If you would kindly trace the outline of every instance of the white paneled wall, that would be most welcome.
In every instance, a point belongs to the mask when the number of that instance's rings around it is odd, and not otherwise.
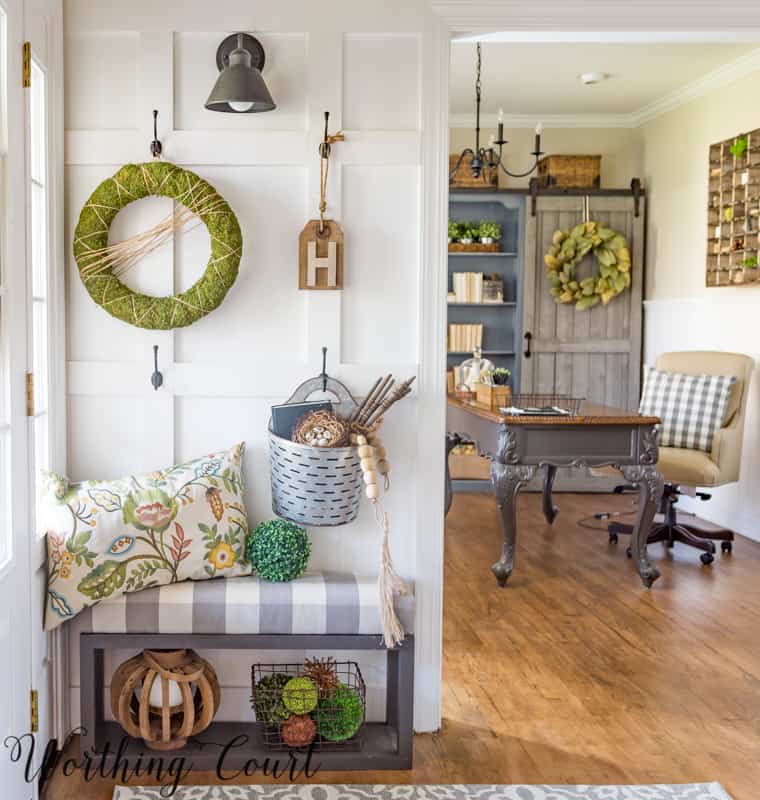
[[[69,254],[68,299],[69,474],[77,480],[158,468],[240,441],[247,441],[245,494],[252,523],[272,517],[265,432],[271,403],[284,401],[300,381],[320,372],[320,347],[329,347],[328,369],[359,395],[381,371],[403,377],[421,373],[420,390],[390,414],[385,436],[393,468],[393,487],[387,503],[392,522],[392,546],[400,573],[417,583],[418,605],[427,615],[419,645],[416,724],[421,731],[438,727],[445,184],[439,175],[428,179],[431,150],[438,148],[445,164],[446,39],[422,0],[392,0],[367,9],[348,1],[266,0],[253,6],[241,0],[157,4],[147,0],[65,3],[67,252],[81,205],[100,181],[122,164],[150,159],[152,109],[157,108],[164,156],[209,180],[234,208],[245,236],[239,278],[221,307],[191,327],[173,332],[142,331],[112,318],[90,300]],[[297,237],[318,204],[318,151],[324,110],[330,110],[330,130],[346,130],[346,142],[333,147],[327,212],[345,227],[346,286],[343,292],[298,292]],[[259,37],[266,50],[265,78],[279,108],[253,115],[217,114],[202,108],[217,74],[214,51],[229,31],[247,30]],[[131,286],[156,295],[182,291],[200,275],[208,257],[208,235],[202,228],[178,238],[144,263],[128,279]],[[364,574],[377,572],[380,539],[370,509],[365,507],[354,525],[312,532],[314,568],[350,569]],[[224,686],[223,716],[247,718],[249,668],[257,654],[212,654]],[[143,230],[167,212],[168,200],[142,200],[119,213],[113,229],[119,237]],[[372,689],[371,714],[382,715],[383,658],[361,656]],[[441,309],[420,295],[425,263],[434,272],[430,292],[440,292]],[[152,345],[158,345],[165,387],[152,391]],[[70,675],[72,717],[78,719],[78,662],[74,653]],[[417,415],[431,402],[442,407],[421,423]],[[428,132],[428,152],[423,151],[424,119],[442,131]],[[419,570],[418,552],[432,552]],[[427,244],[422,228],[429,227],[434,246]],[[428,315],[442,330],[428,331]],[[426,351],[442,363],[426,365]]]

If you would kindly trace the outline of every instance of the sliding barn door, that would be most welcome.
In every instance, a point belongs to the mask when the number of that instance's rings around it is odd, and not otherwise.
[[[584,197],[538,197],[535,216],[526,213],[526,255],[523,285],[523,344],[521,391],[527,393],[543,393],[567,395],[626,409],[637,409],[639,398],[642,337],[642,296],[644,261],[644,198],[639,199],[639,216],[635,214],[634,201],[631,196],[590,197],[590,218],[616,230],[628,239],[632,258],[632,283],[630,289],[612,300],[608,306],[598,305],[587,311],[578,311],[573,304],[557,304],[549,292],[544,259],[556,230],[570,228],[582,221]],[[557,491],[605,491],[620,480],[592,476],[587,470],[567,469],[559,471],[555,483]],[[597,261],[589,255],[578,267],[579,277],[586,277],[597,272]]]
[[[588,311],[577,311],[573,304],[558,304],[550,294],[544,259],[556,230],[570,228],[583,220],[583,197],[538,197],[535,217],[526,213],[526,256],[523,286],[523,334],[530,334],[530,350],[523,339],[521,391],[565,394],[626,409],[637,409],[640,385],[642,297],[644,245],[644,198],[639,199],[639,216],[635,215],[632,196],[590,197],[590,218],[616,230],[628,239],[632,256],[632,284],[629,290],[614,299],[605,307],[600,304]],[[578,274],[586,278],[597,270],[596,258],[589,256],[579,265]]]

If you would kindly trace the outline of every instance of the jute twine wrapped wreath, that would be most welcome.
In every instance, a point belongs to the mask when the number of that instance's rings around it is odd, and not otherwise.
[[[151,329],[170,329],[190,325],[219,306],[237,277],[242,248],[242,235],[236,216],[223,198],[205,181],[193,173],[167,162],[156,161],[148,163],[125,165],[112,177],[102,182],[94,191],[83,208],[76,228],[73,248],[80,275],[92,299],[114,317],[136,326]],[[211,253],[205,272],[197,282],[185,292],[175,296],[157,297],[134,292],[118,278],[141,257],[170,239],[175,231],[197,218],[205,224],[211,238]],[[120,209],[132,202],[150,195],[168,196],[181,204],[180,210],[150,230],[123,242],[108,246],[109,228]]]
[[[594,221],[589,221],[565,230],[557,230],[553,235],[552,244],[544,257],[551,294],[558,303],[575,303],[576,310],[587,310],[601,302],[605,305],[631,285],[631,256],[627,241],[623,235]],[[579,281],[576,277],[576,267],[590,251],[595,254],[599,267],[598,273]]]

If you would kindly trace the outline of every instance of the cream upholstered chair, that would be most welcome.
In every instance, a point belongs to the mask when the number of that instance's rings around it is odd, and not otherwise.
[[[714,435],[711,453],[675,447],[659,447],[658,467],[666,484],[660,513],[650,531],[649,542],[662,541],[672,547],[674,542],[679,541],[704,551],[701,557],[703,564],[712,563],[715,546],[712,540],[721,540],[723,552],[730,552],[734,535],[732,531],[700,520],[694,516],[678,515],[675,505],[680,493],[679,487],[714,487],[738,481],[739,477],[744,426],[749,386],[754,364],[753,358],[741,354],[704,351],[664,353],[656,360],[655,368],[659,371],[692,375],[734,376],[736,380],[731,389],[723,425]],[[612,522],[608,527],[611,542],[616,541],[618,533],[631,533],[632,527]],[[709,494],[698,492],[697,496],[705,500],[710,498]]]

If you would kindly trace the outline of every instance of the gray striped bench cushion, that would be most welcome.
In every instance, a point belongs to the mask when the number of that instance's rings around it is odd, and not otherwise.
[[[101,602],[83,611],[68,623],[71,633],[216,633],[239,634],[382,634],[377,578],[346,573],[316,572],[289,583],[273,583],[254,577],[245,577],[194,582],[190,581],[147,589]],[[406,631],[413,630],[413,597],[404,597],[397,600],[397,611]]]

